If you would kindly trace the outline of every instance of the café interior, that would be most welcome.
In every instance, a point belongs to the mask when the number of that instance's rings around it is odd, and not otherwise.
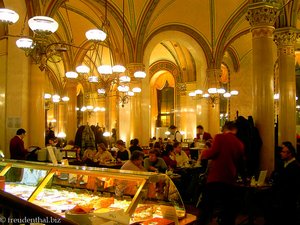
[[[239,116],[245,117],[252,116],[263,142],[260,153],[260,169],[270,171],[274,169],[275,154],[273,149],[283,141],[290,141],[296,147],[297,137],[300,132],[300,105],[298,98],[300,91],[300,78],[299,0],[237,0],[233,1],[213,0],[147,0],[31,0],[0,0],[0,148],[7,159],[9,159],[9,142],[19,128],[26,129],[25,146],[45,147],[45,134],[50,128],[65,144],[74,141],[78,128],[84,125],[100,127],[111,149],[114,140],[122,139],[128,148],[131,139],[137,138],[143,148],[148,149],[152,137],[167,139],[170,125],[176,125],[182,136],[183,145],[188,147],[195,137],[197,125],[201,125],[213,136],[221,132],[221,128],[225,121],[234,120]]]

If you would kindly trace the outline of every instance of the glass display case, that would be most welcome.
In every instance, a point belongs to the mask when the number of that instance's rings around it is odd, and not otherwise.
[[[81,224],[105,224],[112,220],[120,224],[131,224],[137,222],[146,221],[155,218],[162,218],[173,221],[175,225],[178,224],[178,220],[185,217],[186,212],[180,195],[172,181],[167,175],[147,172],[141,172],[111,169],[80,166],[57,165],[24,161],[6,160],[0,161],[0,176],[5,176],[5,192],[9,193],[43,208]]]

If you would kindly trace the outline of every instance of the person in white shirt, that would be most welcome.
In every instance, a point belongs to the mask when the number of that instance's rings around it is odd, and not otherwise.
[[[182,142],[182,136],[180,132],[181,131],[178,131],[176,126],[175,125],[171,125],[169,128],[170,133],[169,138],[171,141],[176,142]]]
[[[173,145],[174,150],[175,154],[175,158],[177,162],[177,166],[179,167],[183,166],[188,163],[189,163],[189,159],[186,153],[182,150],[181,149],[181,144],[179,142],[175,142]]]

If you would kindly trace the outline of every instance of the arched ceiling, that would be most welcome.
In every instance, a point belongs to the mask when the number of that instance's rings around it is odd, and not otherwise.
[[[230,55],[234,55],[236,60],[241,59],[251,51],[251,39],[249,22],[245,18],[250,2],[258,2],[254,0],[232,0],[224,2],[223,0],[125,0],[34,0],[26,1],[28,9],[28,16],[39,15],[48,15],[59,21],[60,26],[54,37],[61,41],[71,42],[78,46],[82,46],[86,43],[85,32],[92,28],[101,28],[106,15],[109,22],[109,36],[112,43],[115,58],[121,61],[123,49],[126,57],[126,63],[136,62],[150,65],[158,60],[169,60],[183,68],[187,66],[193,66],[191,73],[185,73],[188,75],[194,73],[195,67],[193,61],[197,61],[200,55],[191,54],[191,49],[184,43],[171,36],[161,41],[158,45],[153,47],[149,61],[144,62],[144,53],[147,43],[157,34],[166,30],[182,32],[191,37],[200,45],[206,58],[207,67],[218,68],[221,64],[224,53],[230,46]],[[272,2],[280,2],[283,6],[281,16],[277,23],[278,26],[298,26],[300,22],[296,21],[299,1],[279,0]],[[79,58],[80,49],[74,49],[68,53],[69,64]],[[73,65],[64,65],[67,69]]]

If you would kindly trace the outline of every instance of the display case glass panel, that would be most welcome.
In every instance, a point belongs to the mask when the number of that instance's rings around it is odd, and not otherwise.
[[[79,166],[66,166],[20,161],[4,160],[0,162],[1,169],[0,175],[5,175],[5,191],[65,217],[64,216],[81,224],[99,224],[114,220],[122,224],[126,224],[143,221],[153,218],[164,218],[173,220],[177,224],[179,219],[185,216],[185,209],[179,193],[172,181],[167,175],[154,173],[129,171]]]

